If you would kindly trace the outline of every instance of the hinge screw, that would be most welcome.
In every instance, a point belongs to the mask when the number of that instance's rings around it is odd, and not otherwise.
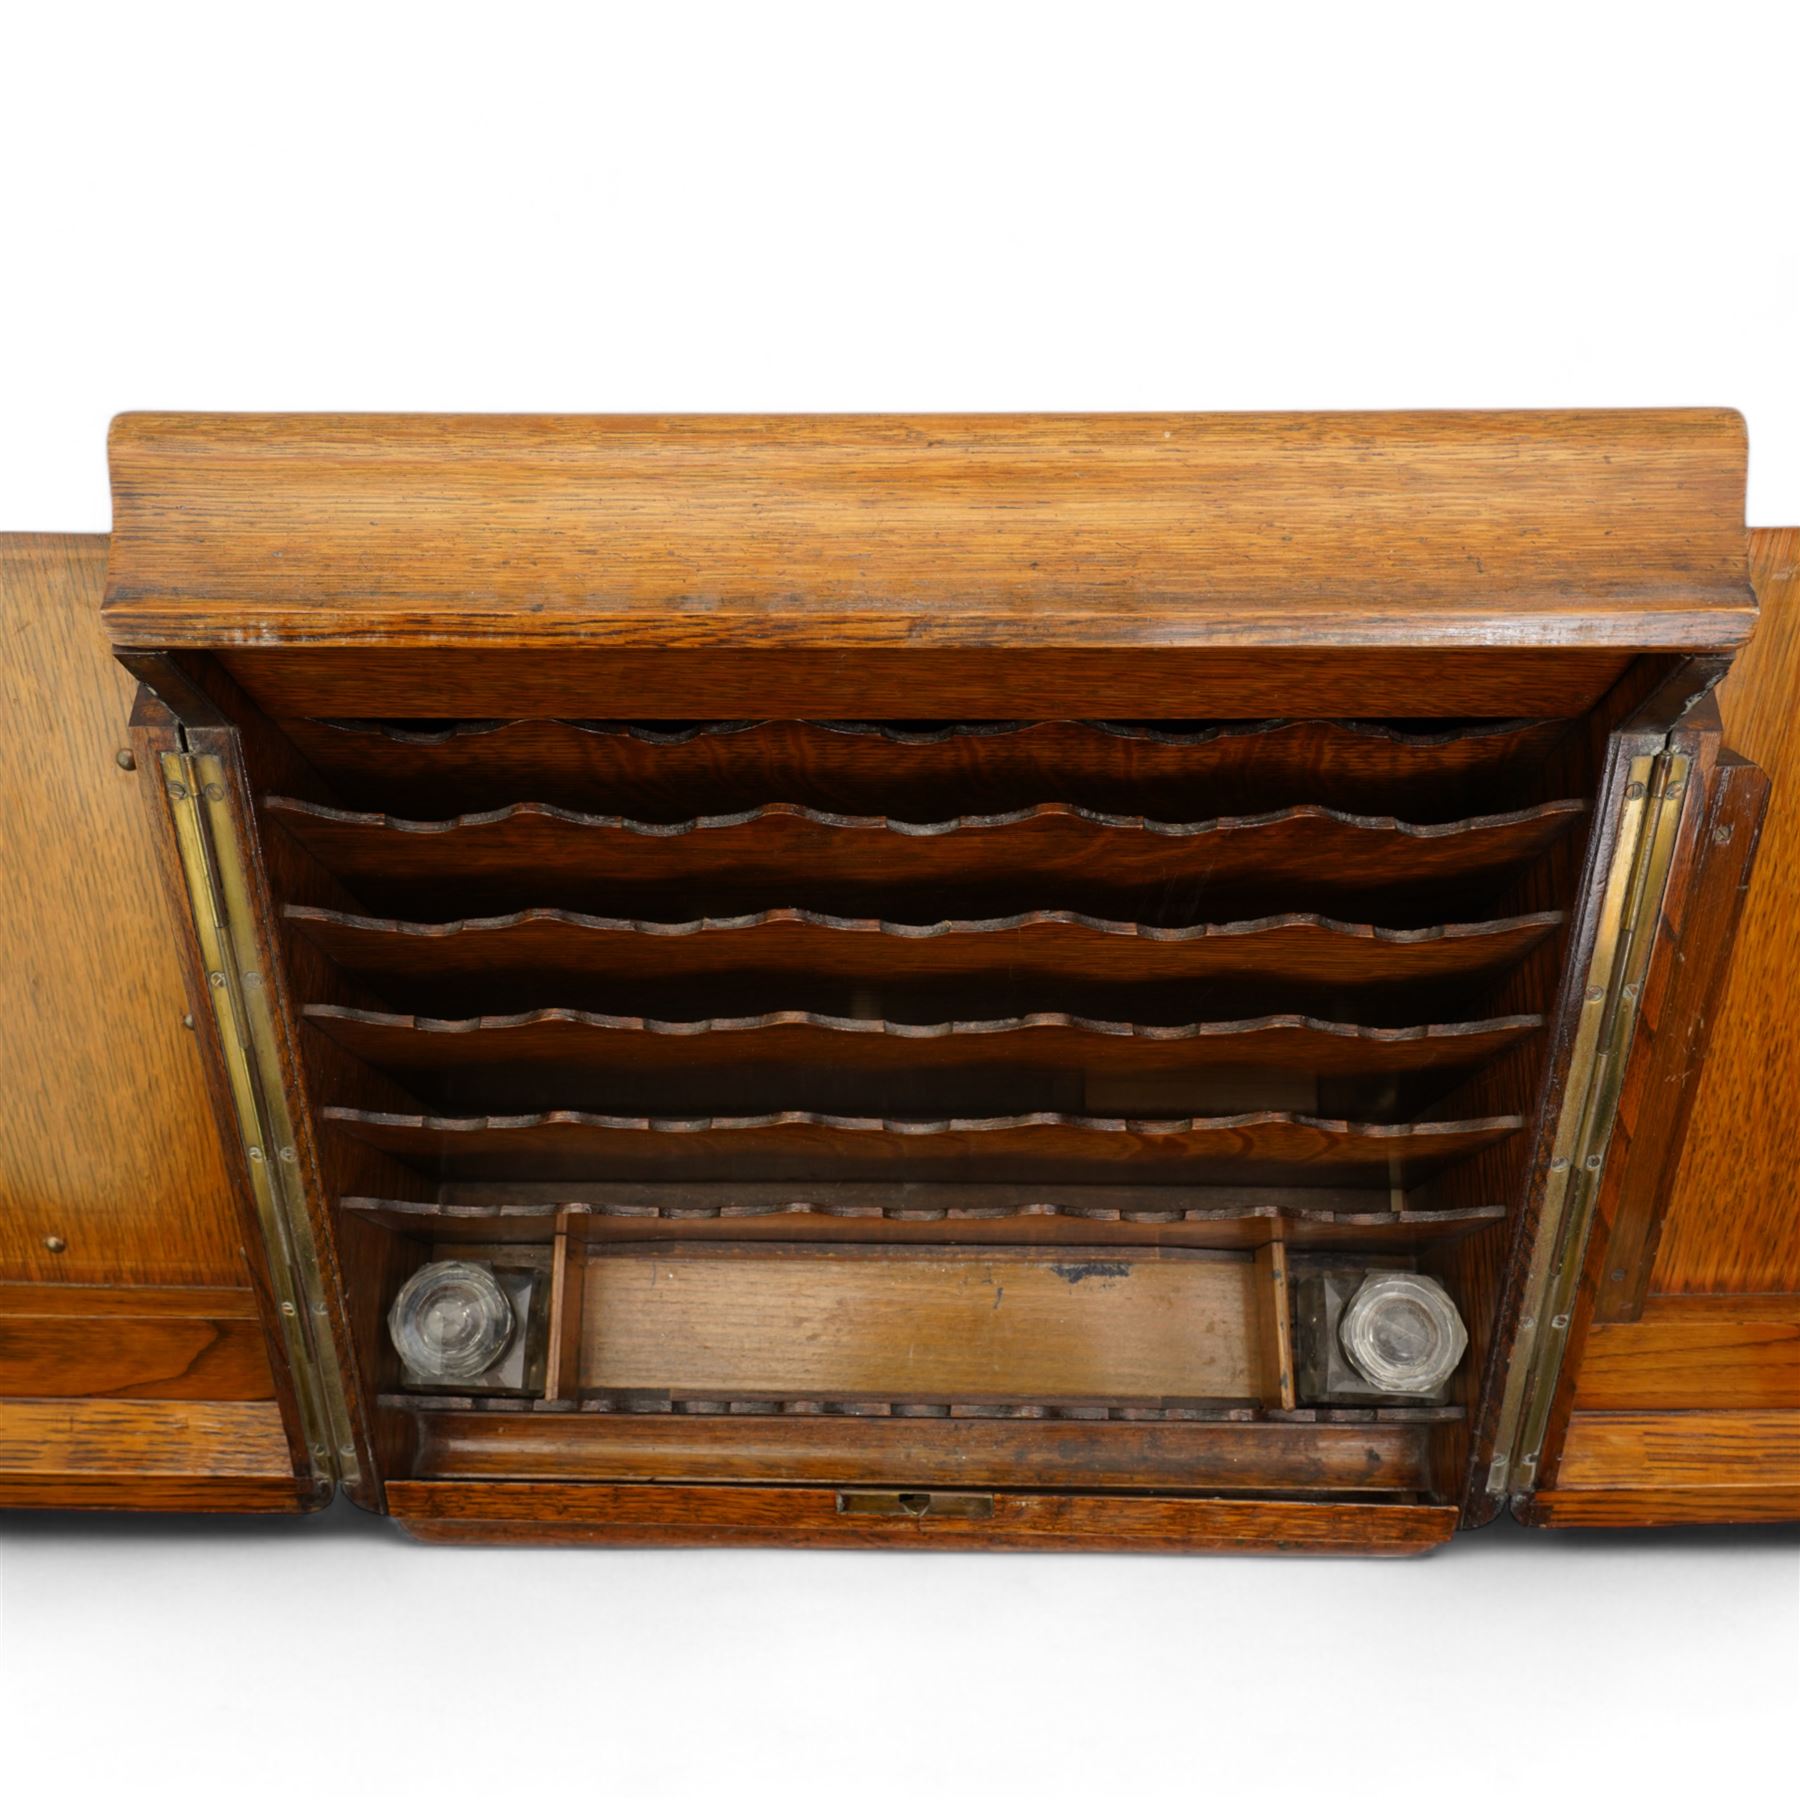
[[[254,1162],[261,1162],[264,1158],[264,1152],[261,1146],[251,1145],[248,1149],[249,1159]]]
[[[184,784],[177,782],[168,784],[167,792],[170,800],[178,802],[188,799],[188,790]]]
[[[1560,1331],[1566,1329],[1569,1323],[1569,1314],[1559,1314],[1552,1317],[1551,1324],[1552,1329]]]
[[[1600,1002],[1604,997],[1604,989],[1598,986],[1593,986],[1586,990],[1585,999],[1590,1004]]]
[[[210,985],[216,988],[223,988],[226,984],[226,975],[221,971],[212,971],[208,977]]]
[[[1713,840],[1716,845],[1723,846],[1731,842],[1733,834],[1733,828],[1728,825],[1717,827],[1713,834]]]
[[[1624,791],[1626,799],[1634,800],[1643,798],[1647,789],[1642,782],[1632,781],[1626,787]]]
[[[291,1165],[297,1160],[295,1148],[290,1145],[283,1145],[278,1153],[280,1160]]]
[[[133,772],[136,768],[135,756],[132,751],[127,748],[118,750],[115,754],[115,762],[120,769],[127,772]]]
[[[1588,1156],[1585,1160],[1584,1166],[1590,1171],[1596,1171],[1602,1167],[1603,1159],[1600,1154],[1596,1153]]]
[[[224,789],[217,783],[207,783],[203,790],[204,797],[211,802],[218,802],[224,799]]]
[[[296,1313],[295,1305],[290,1301],[283,1300],[280,1304],[279,1310],[285,1317],[294,1317]]]

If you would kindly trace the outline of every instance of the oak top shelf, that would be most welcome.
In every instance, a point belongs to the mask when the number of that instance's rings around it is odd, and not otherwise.
[[[659,650],[1206,650],[1733,651],[1756,617],[1746,565],[1744,423],[1734,411],[1504,413],[558,417],[132,414],[115,421],[110,441],[115,516],[104,614],[120,649]]]

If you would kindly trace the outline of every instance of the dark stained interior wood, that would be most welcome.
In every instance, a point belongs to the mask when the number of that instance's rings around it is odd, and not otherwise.
[[[779,906],[842,913],[880,912],[896,922],[928,924],[955,918],[1002,916],[1045,904],[1150,924],[1179,926],[1252,917],[1301,903],[1390,924],[1418,925],[1471,916],[1502,877],[1537,855],[1581,818],[1586,803],[1567,799],[1521,812],[1433,825],[1350,816],[1311,805],[1253,817],[1184,824],[1086,812],[1062,803],[917,827],[888,818],[822,814],[783,803],[665,826],[529,803],[429,822],[346,812],[276,795],[264,810],[370,905],[428,919],[528,905],[610,910],[673,923],[692,918],[700,901],[713,913],[743,914]]]
[[[1021,1487],[1228,1491],[1235,1489],[1411,1492],[1422,1486],[1425,1426],[1394,1422],[1332,1427],[1287,1424],[829,1417],[432,1412],[419,1414],[415,1479],[758,1482],[806,1480],[836,1485]]]
[[[1252,720],[1287,716],[1388,717],[1399,695],[1419,719],[1572,718],[1599,702],[1631,665],[1631,654],[1574,643],[1558,649],[1414,650],[1146,648],[1021,651],[1015,644],[986,649],[644,650],[389,649],[373,643],[329,648],[220,649],[215,661],[272,718],[333,714],[417,719],[593,716],[725,719],[785,711],[861,719],[1110,717],[1184,720],[1200,709],[1210,718]],[[1684,634],[1679,614],[1641,622],[1657,636]]]
[[[1131,1083],[1160,1110],[1193,1111],[1224,1085],[1270,1077],[1336,1078],[1360,1097],[1363,1116],[1386,1118],[1426,1081],[1439,1086],[1521,1042],[1543,1023],[1533,1016],[1387,1029],[1340,1024],[1293,1015],[1159,1028],[1059,1014],[918,1026],[799,1013],[685,1022],[651,1021],[557,1009],[507,1016],[439,1020],[320,1006],[306,1008],[307,1023],[443,1110],[592,1106],[598,1099],[624,1112],[702,1113],[728,1099],[735,1110],[763,1113],[802,1097],[823,1111],[941,1116],[957,1111],[1029,1111],[1049,1095],[1088,1093],[1088,1071],[1098,1066],[1108,1084]]]
[[[839,814],[879,814],[919,823],[1063,802],[1098,811],[1167,819],[1190,817],[1198,793],[1216,815],[1245,815],[1307,804],[1422,821],[1444,821],[1507,809],[1521,782],[1569,728],[1563,720],[1513,721],[1421,730],[1348,720],[1272,720],[1212,726],[1066,720],[897,725],[787,719],[649,725],[613,720],[477,720],[431,729],[362,720],[283,720],[283,730],[347,806],[417,818],[440,817],[447,794],[461,811],[480,811],[534,800],[581,810],[603,797],[610,811],[665,824],[783,801]]]
[[[1278,1240],[1299,1249],[1405,1255],[1499,1225],[1507,1217],[1503,1208],[1448,1212],[1411,1208],[1356,1211],[1376,1197],[1354,1191],[1303,1190],[1314,1206],[1250,1197],[1270,1190],[1207,1190],[1205,1206],[1170,1205],[1168,1195],[1117,1186],[835,1182],[824,1183],[568,1183],[508,1186],[507,1194],[538,1193],[546,1198],[490,1200],[482,1183],[444,1184],[442,1201],[424,1204],[351,1196],[342,1201],[344,1217],[433,1244],[436,1253],[459,1253],[467,1246],[547,1244],[571,1207],[582,1212],[581,1230],[589,1242],[902,1243],[925,1245],[1060,1245],[1103,1250],[1118,1245],[1248,1251]]]
[[[441,1013],[574,1005],[682,1021],[790,1008],[838,1014],[866,1013],[868,993],[879,984],[883,1016],[903,1024],[1052,1011],[1161,1025],[1246,1016],[1264,1009],[1242,1001],[1324,1003],[1334,990],[1355,989],[1357,1010],[1386,1025],[1429,1022],[1435,984],[1476,984],[1496,977],[1556,931],[1557,912],[1401,932],[1297,913],[1218,926],[1144,927],[1065,912],[920,927],[783,910],[670,925],[538,909],[497,917],[433,923],[380,919],[297,905],[286,910],[294,932],[371,990],[414,1011]]]
[[[409,1535],[426,1543],[706,1545],[933,1549],[1137,1551],[1171,1553],[1274,1551],[1291,1554],[1412,1555],[1444,1543],[1456,1527],[1456,1510],[1448,1506],[1393,1502],[1194,1498],[1115,1494],[996,1492],[987,1517],[876,1515],[843,1509],[834,1488],[822,1485],[634,1484],[538,1482],[397,1481],[389,1486],[392,1513]]]
[[[989,1179],[1054,1183],[1102,1171],[1135,1184],[1176,1186],[1216,1180],[1387,1188],[1411,1186],[1438,1167],[1503,1139],[1523,1123],[1518,1116],[1406,1126],[1369,1125],[1275,1113],[1169,1120],[1084,1119],[1049,1113],[997,1119],[914,1122],[787,1113],[759,1117],[653,1121],[574,1112],[478,1117],[394,1115],[328,1105],[320,1117],[353,1141],[431,1169],[474,1177],[530,1174],[541,1179],[619,1178],[854,1179],[875,1170],[920,1179]]]

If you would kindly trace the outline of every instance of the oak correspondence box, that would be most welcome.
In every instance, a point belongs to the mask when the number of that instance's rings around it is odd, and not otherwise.
[[[1507,1510],[1542,1527],[1800,1519],[1800,802],[1800,531],[1745,529],[1745,427],[1727,410],[1427,414],[729,417],[122,416],[111,431],[111,536],[0,536],[9,805],[0,811],[0,1505],[298,1513],[345,1494],[427,1541],[1417,1552]]]

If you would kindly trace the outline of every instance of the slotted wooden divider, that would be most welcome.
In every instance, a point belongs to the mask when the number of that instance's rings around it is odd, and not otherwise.
[[[869,1421],[989,1420],[975,1464],[1054,1481],[1055,1456],[1029,1431],[1069,1419],[1193,1432],[1067,1463],[1095,1483],[1298,1489],[1297,1456],[1324,1487],[1418,1490],[1432,1409],[1298,1410],[1287,1281],[1309,1258],[1406,1266],[1430,1247],[1494,1225],[1505,1209],[1434,1206],[1440,1173],[1507,1142],[1523,1120],[1459,1109],[1456,1096],[1501,1059],[1539,1056],[1544,1018],[1492,1004],[1524,958],[1557,955],[1564,915],[1539,871],[1589,810],[1549,776],[1566,724],[1528,721],[1426,730],[1364,720],[1209,723],[469,720],[427,725],[290,719],[283,727],[329,791],[261,796],[266,825],[318,873],[286,894],[284,928],[326,980],[301,996],[308,1031],[341,1069],[370,1071],[319,1096],[324,1129],[429,1175],[438,1201],[339,1195],[344,1215],[444,1254],[483,1254],[535,1268],[554,1289],[543,1388],[502,1397],[388,1391],[386,1404],[414,1417],[419,1474],[529,1473],[547,1430],[564,1446],[549,1462],[617,1480],[647,1455],[645,1429],[703,1411],[746,1422],[723,1479],[784,1479],[822,1468],[901,1478],[918,1453]],[[1208,1432],[1233,1421],[1247,1437],[1230,1472]],[[1373,1432],[1359,1463],[1342,1434]]]

